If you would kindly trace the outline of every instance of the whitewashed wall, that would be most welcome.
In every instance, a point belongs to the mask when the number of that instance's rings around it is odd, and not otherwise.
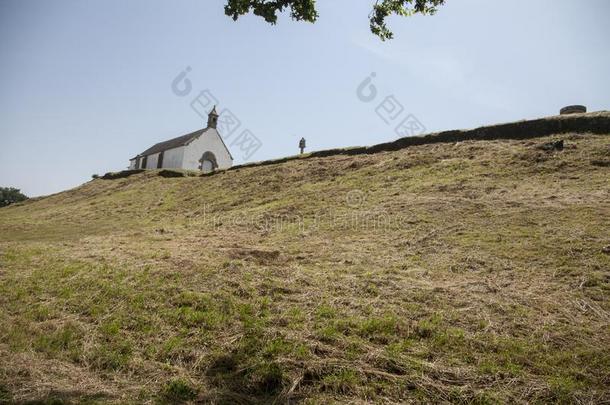
[[[165,151],[162,164],[162,168],[182,168],[182,163],[184,152],[185,146],[180,147],[171,149]],[[145,169],[157,169],[158,160],[160,154],[156,153],[148,156]],[[129,169],[140,169],[143,161],[144,157],[140,157],[139,162],[137,159],[132,161],[131,159]],[[139,165],[140,166],[136,167],[136,162],[138,161]]]
[[[185,148],[184,145],[180,147],[171,149],[164,151],[163,164],[163,168],[182,168],[182,165]]]
[[[147,161],[145,169],[155,169],[157,168],[158,154],[159,153],[156,154],[148,155]]]
[[[219,169],[223,169],[231,167],[233,162],[229,154],[223,144],[219,134],[215,128],[209,128],[206,132],[194,140],[185,147],[184,156],[182,167],[189,170],[199,170],[200,162],[199,162],[204,152],[209,151],[215,155]]]

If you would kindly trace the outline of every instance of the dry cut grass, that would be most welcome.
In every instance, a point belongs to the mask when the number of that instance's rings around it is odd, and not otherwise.
[[[564,151],[542,151],[536,147],[559,136],[522,141],[487,141],[429,145],[370,155],[304,159],[201,177],[165,178],[152,171],[114,180],[95,180],[69,191],[0,210],[0,402],[85,403],[393,403],[397,402],[516,403],[536,402],[599,403],[610,401],[610,299],[610,255],[603,250],[610,242],[610,167],[599,162],[610,162],[610,136],[566,134]]]

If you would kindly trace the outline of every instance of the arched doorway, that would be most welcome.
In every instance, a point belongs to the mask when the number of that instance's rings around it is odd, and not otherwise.
[[[218,168],[218,166],[217,161],[215,156],[212,152],[208,151],[207,151],[205,152],[204,152],[200,160],[199,161],[200,164],[199,169],[205,173],[209,173],[212,172]]]

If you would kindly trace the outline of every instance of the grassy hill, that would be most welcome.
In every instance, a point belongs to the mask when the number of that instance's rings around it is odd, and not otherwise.
[[[599,403],[610,399],[610,251],[610,136],[581,131],[523,140],[485,140],[428,144],[377,153],[298,158],[281,163],[239,168],[209,176],[162,177],[156,170],[113,180],[96,179],[72,190],[0,209],[0,402],[97,403],[174,403],[182,401],[222,403],[297,402],[311,403],[426,402],[496,403],[555,402]],[[540,144],[561,139],[565,142],[564,150],[542,150]]]

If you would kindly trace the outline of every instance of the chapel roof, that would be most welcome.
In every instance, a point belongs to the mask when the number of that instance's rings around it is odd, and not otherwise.
[[[165,141],[157,143],[140,154],[139,156],[144,156],[162,152],[167,150],[186,145],[194,139],[208,130],[209,128],[200,129],[190,133]]]

